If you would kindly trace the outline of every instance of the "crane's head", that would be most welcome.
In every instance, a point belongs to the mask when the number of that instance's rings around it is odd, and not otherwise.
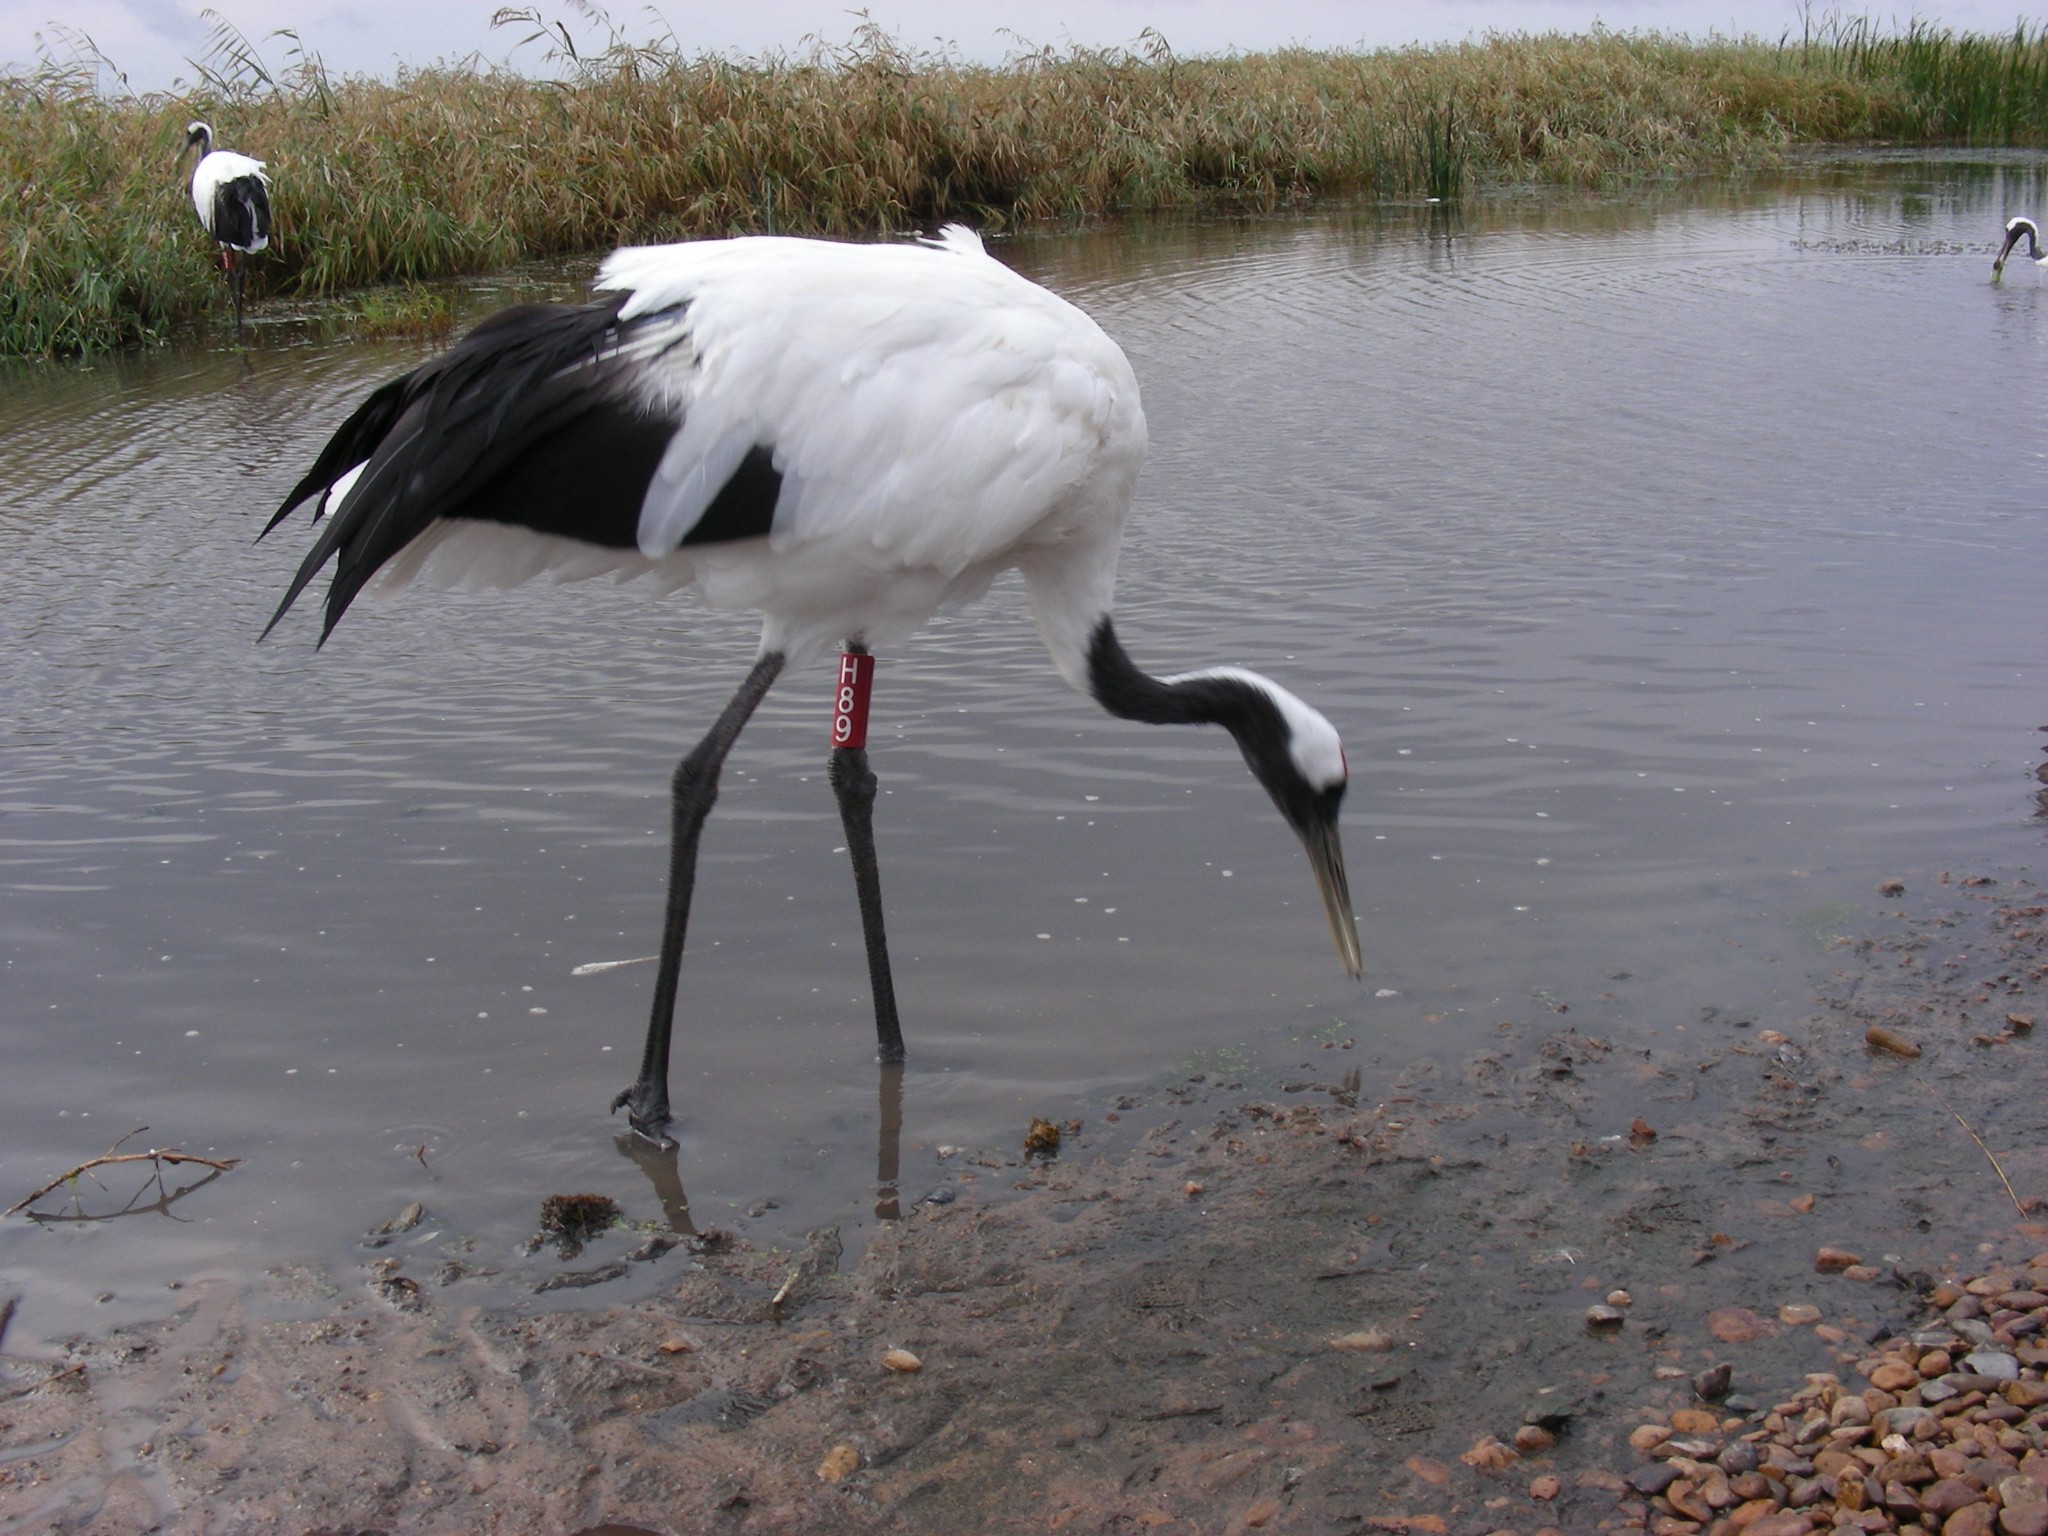
[[[1323,715],[1263,675],[1229,665],[1166,678],[1149,677],[1134,665],[1116,637],[1113,621],[1105,614],[1091,628],[1084,660],[1088,691],[1113,715],[1155,724],[1214,723],[1229,729],[1249,766],[1306,848],[1341,961],[1352,979],[1363,975],[1361,947],[1350,900],[1337,819],[1348,780],[1348,766],[1339,734]]]
[[[1320,712],[1261,674],[1237,667],[1218,667],[1151,682],[1159,692],[1151,709],[1129,699],[1125,710],[1104,693],[1105,670],[1098,654],[1096,665],[1097,696],[1107,707],[1139,718],[1214,722],[1229,729],[1250,769],[1305,846],[1342,964],[1354,980],[1363,974],[1361,947],[1350,897],[1337,820],[1348,782],[1348,764],[1337,729]]]
[[[1994,278],[2000,275],[2011,253],[2023,238],[2027,243],[2026,257],[2040,263],[2044,258],[2038,244],[2038,228],[2032,219],[2021,216],[2010,219],[2007,224],[2005,240],[1994,262],[1993,270]]]
[[[1351,902],[1337,819],[1348,783],[1348,764],[1339,735],[1329,719],[1261,674],[1223,667],[1201,675],[1241,687],[1241,701],[1218,720],[1230,730],[1250,768],[1305,847],[1345,973],[1355,979],[1362,975],[1361,947]]]
[[[195,120],[187,123],[185,139],[178,156],[181,161],[185,155],[196,147],[202,160],[210,150],[211,142],[211,128],[205,121]]]

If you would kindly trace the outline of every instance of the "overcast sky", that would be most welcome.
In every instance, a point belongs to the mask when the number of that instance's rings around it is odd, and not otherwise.
[[[1383,0],[871,0],[867,14],[905,43],[922,48],[949,45],[968,58],[995,61],[1021,45],[1128,44],[1150,27],[1181,54],[1259,50],[1294,44],[1322,47],[1380,46],[1461,40],[1490,32],[1609,29],[1778,36],[1800,25],[1798,0]],[[336,74],[389,76],[396,67],[471,57],[539,73],[547,68],[538,48],[519,45],[529,26],[490,27],[497,0],[0,0],[0,64],[19,68],[45,55],[67,62],[89,41],[140,90],[171,90],[194,73],[188,61],[205,56],[213,15],[238,28],[274,68],[286,63],[289,44],[272,35],[288,28]],[[745,54],[801,51],[811,38],[842,44],[857,25],[856,7],[837,0],[685,0],[656,7],[625,3],[610,7],[614,25],[634,39],[671,32],[690,53]],[[2022,17],[2041,26],[2048,6],[1983,0],[1942,0],[1935,6],[1904,10],[1961,30],[2004,32]],[[539,0],[541,15],[566,22],[581,45],[605,33],[578,0]],[[1880,5],[1843,7],[1884,22],[1894,14]]]

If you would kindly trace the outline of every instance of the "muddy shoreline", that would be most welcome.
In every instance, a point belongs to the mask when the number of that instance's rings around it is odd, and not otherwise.
[[[1693,1405],[1696,1374],[1729,1365],[1725,1417],[1760,1420],[1816,1372],[1844,1372],[1878,1336],[1912,1327],[1935,1280],[2017,1263],[2047,1248],[2048,1096],[2040,1090],[2048,1020],[2048,901],[2028,880],[1910,876],[1865,937],[1843,942],[1824,992],[1782,1018],[1703,1017],[1664,1047],[1618,1047],[1603,1035],[1601,998],[1502,1023],[1492,1049],[1354,1084],[1333,1049],[1329,1079],[1244,1088],[1196,1083],[1130,1146],[1050,1160],[963,1155],[857,1255],[827,1229],[798,1252],[707,1233],[644,1256],[669,1282],[645,1302],[537,1314],[465,1300],[461,1268],[394,1244],[353,1275],[279,1278],[332,1298],[329,1317],[258,1321],[246,1297],[196,1287],[175,1317],[0,1360],[0,1530],[12,1532],[576,1532],[609,1524],[651,1531],[1586,1531],[1654,1529],[1630,1432]],[[576,1273],[626,1261],[646,1235],[616,1232],[560,1267]],[[1506,1446],[1529,1424],[1522,1455],[1461,1459],[1490,1437]],[[1913,1058],[1865,1043],[1875,1025],[1920,1048]],[[1815,1266],[1821,1248],[1853,1253],[1854,1268]],[[1619,1323],[1587,1322],[1619,1290]]]

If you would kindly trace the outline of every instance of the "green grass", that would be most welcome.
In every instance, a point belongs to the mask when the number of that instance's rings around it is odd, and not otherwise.
[[[416,282],[397,286],[378,286],[357,294],[339,317],[351,332],[365,338],[413,337],[420,338],[445,338],[454,328],[455,312],[448,296]]]
[[[1579,184],[1757,168],[1800,142],[2048,143],[2048,39],[2023,25],[2006,38],[1964,36],[1917,21],[1901,33],[1834,15],[1774,43],[1613,34],[1512,36],[1446,47],[1181,59],[1150,33],[1136,49],[1040,51],[991,67],[913,53],[871,27],[840,49],[743,63],[621,43],[548,81],[434,68],[387,82],[335,79],[295,45],[287,68],[271,70],[243,38],[223,30],[197,90],[181,98],[100,95],[87,71],[48,66],[0,83],[0,353],[49,356],[155,341],[221,315],[225,288],[189,206],[176,156],[188,118],[209,119],[219,142],[269,162],[278,222],[272,249],[250,264],[249,295],[314,295],[496,270],[523,259],[592,252],[620,243],[761,230],[846,234],[924,227],[953,218],[987,229],[1194,207],[1259,209],[1335,193],[1454,199],[1476,186],[1523,182]]]

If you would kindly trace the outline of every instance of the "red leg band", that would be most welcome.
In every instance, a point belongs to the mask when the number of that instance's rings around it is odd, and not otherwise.
[[[833,748],[862,749],[865,745],[874,663],[873,655],[864,653],[841,653],[835,694],[832,731]]]

